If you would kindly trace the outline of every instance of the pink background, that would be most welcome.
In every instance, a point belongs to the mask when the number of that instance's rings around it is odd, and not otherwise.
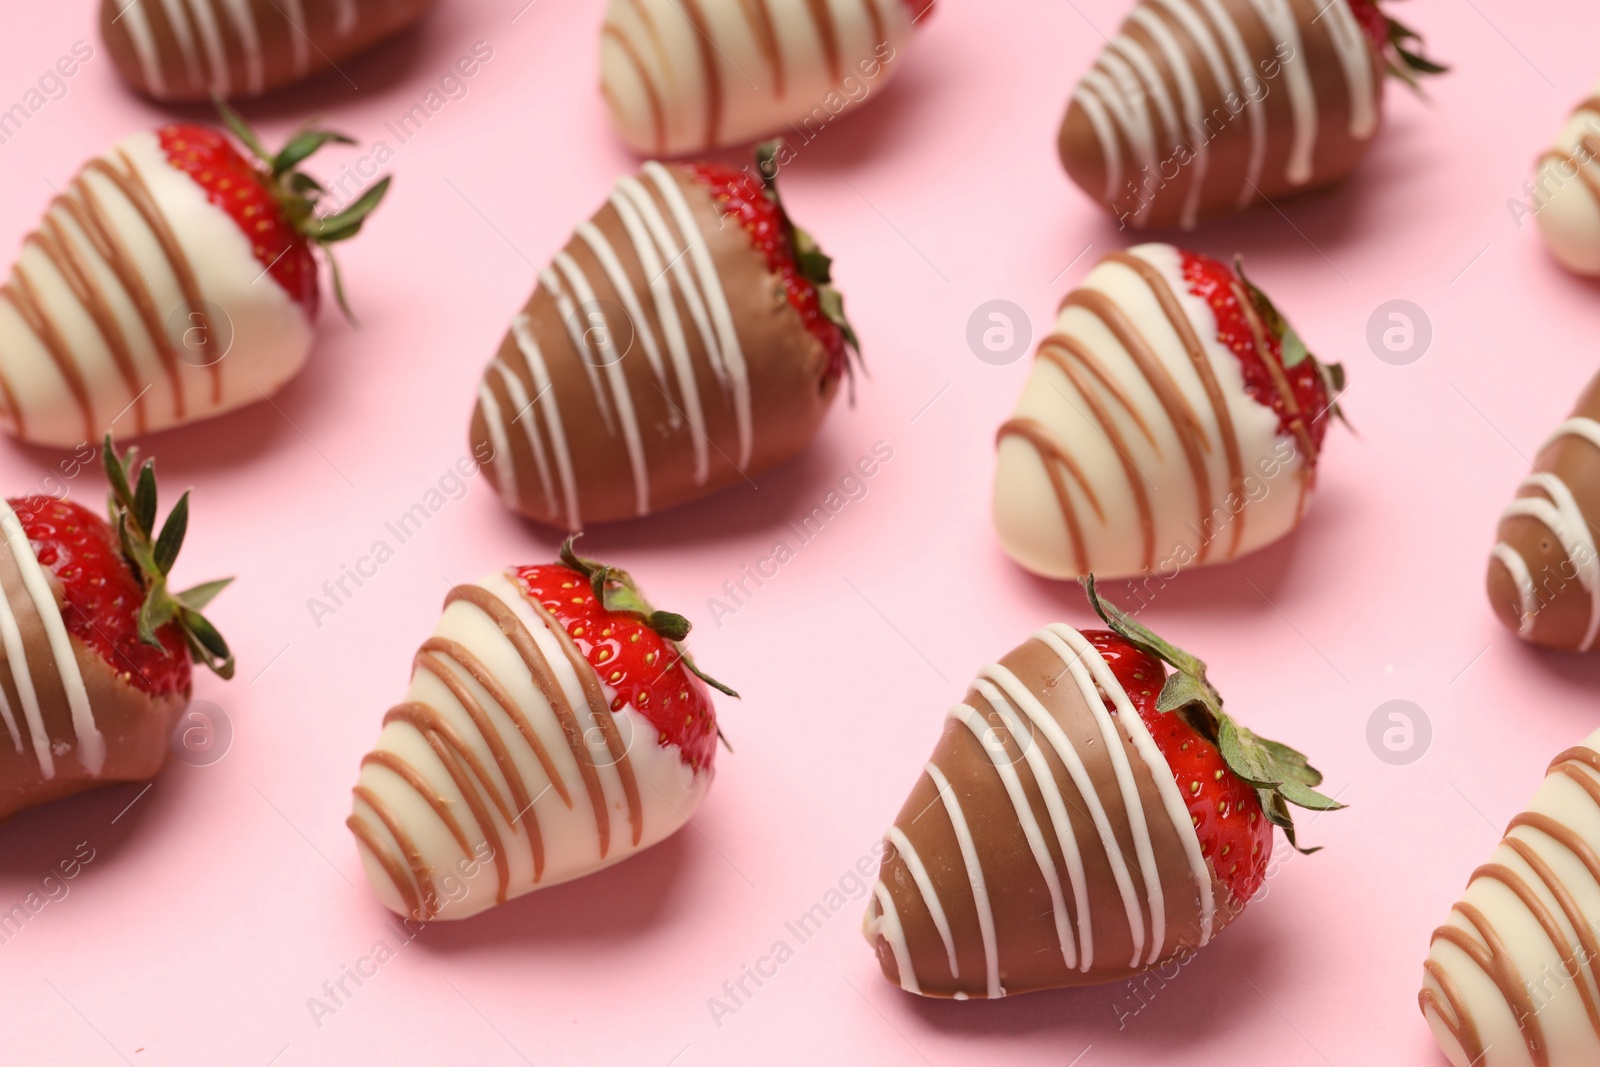
[[[891,819],[973,671],[1046,620],[1088,621],[1077,587],[1031,579],[1002,556],[986,516],[994,434],[1028,369],[980,363],[964,341],[968,316],[987,299],[1014,300],[1045,330],[1060,295],[1124,239],[1059,172],[1053,134],[1070,88],[1122,14],[1122,1],[1008,6],[941,1],[891,89],[804,149],[784,180],[789,207],[832,254],[873,374],[799,462],[702,504],[590,535],[588,549],[639,574],[655,600],[691,616],[698,660],[745,693],[720,709],[737,754],[720,755],[716,787],[689,829],[619,868],[420,935],[318,1027],[306,1002],[389,933],[342,821],[355,773],[450,583],[552,555],[556,536],[510,517],[477,479],[319,629],[306,605],[466,452],[466,422],[481,367],[543,264],[632,162],[611,135],[596,88],[597,3],[520,0],[449,0],[415,33],[332,76],[247,110],[274,142],[310,112],[371,143],[480,39],[494,58],[395,158],[391,200],[341,258],[365,329],[326,316],[312,366],[271,405],[150,440],[169,491],[198,488],[182,577],[240,576],[213,613],[239,652],[239,678],[196,685],[232,722],[232,748],[213,766],[172,765],[148,792],[126,786],[23,814],[0,827],[0,906],[10,908],[85,841],[96,858],[0,952],[0,1062],[82,1064],[611,1063],[632,1065],[790,1063],[1226,1064],[1440,1064],[1414,1002],[1429,934],[1558,751],[1595,728],[1595,662],[1529,651],[1495,623],[1479,587],[1497,513],[1595,365],[1596,289],[1561,272],[1506,206],[1593,77],[1600,13],[1572,1],[1536,22],[1513,0],[1418,0],[1399,9],[1459,71],[1433,84],[1431,105],[1391,86],[1387,128],[1355,180],[1336,193],[1208,228],[1188,242],[1217,256],[1239,251],[1319,355],[1347,364],[1352,433],[1332,432],[1316,504],[1300,533],[1241,564],[1186,574],[1158,597],[1144,618],[1208,660],[1236,715],[1310,752],[1350,808],[1304,830],[1325,852],[1283,863],[1262,902],[1118,1030],[1117,1005],[1138,1006],[1123,986],[1031,995],[996,1003],[924,1003],[885,984],[859,934],[860,892],[804,945],[784,928],[844,879]],[[99,46],[92,0],[11,3],[0,43],[0,105],[8,106],[80,38],[98,54],[0,153],[0,248],[13,249],[84,158],[170,114],[127,93]],[[738,611],[714,625],[707,602],[822,498],[878,439],[895,455],[825,531]],[[1369,314],[1396,297],[1416,301],[1433,321],[1432,349],[1409,367],[1380,363],[1364,340]],[[1386,765],[1367,746],[1368,716],[1390,699],[1415,701],[1432,721],[1432,747],[1411,766]],[[706,1003],[782,939],[795,956],[719,1026]],[[0,445],[0,486],[28,492],[60,457]],[[326,176],[366,147],[319,156],[312,169]],[[90,500],[103,490],[92,472],[74,484]]]

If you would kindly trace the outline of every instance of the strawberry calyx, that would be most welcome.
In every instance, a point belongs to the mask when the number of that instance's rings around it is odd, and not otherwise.
[[[1171,666],[1175,671],[1167,676],[1156,702],[1157,712],[1177,714],[1218,750],[1229,772],[1254,789],[1266,819],[1283,830],[1291,846],[1305,855],[1319,850],[1298,846],[1290,805],[1321,812],[1341,809],[1346,806],[1314,789],[1324,778],[1299,751],[1251,732],[1225,712],[1221,695],[1207,678],[1204,661],[1169,643],[1099,595],[1092,574],[1080,579],[1093,609],[1112,631],[1139,649]]]
[[[1285,371],[1292,374],[1303,364],[1308,365],[1320,381],[1326,397],[1324,411],[1314,413],[1311,417],[1314,422],[1324,415],[1337,419],[1349,427],[1349,422],[1337,400],[1346,387],[1346,374],[1342,364],[1321,362],[1310,351],[1302,339],[1265,293],[1248,279],[1243,268],[1242,256],[1235,254],[1234,269],[1257,314],[1270,335],[1278,341],[1281,354],[1281,365]]]
[[[213,102],[228,129],[260,163],[256,175],[276,201],[286,220],[298,235],[322,252],[328,263],[336,298],[343,313],[352,324],[359,324],[347,301],[340,271],[330,246],[358,235],[366,219],[385,197],[393,179],[387,175],[378,180],[350,205],[332,214],[318,215],[317,209],[326,189],[312,177],[296,168],[326,144],[356,144],[346,135],[308,125],[298,130],[278,152],[270,152],[247,122],[218,95],[214,93]]]
[[[142,643],[160,649],[164,647],[158,632],[170,623],[176,626],[194,662],[203,664],[224,679],[233,677],[235,661],[223,636],[201,612],[233,579],[214,580],[175,594],[168,588],[167,579],[187,532],[189,491],[184,492],[156,534],[155,529],[158,507],[154,461],[148,459],[140,466],[136,447],[119,456],[108,432],[103,443],[103,463],[111,489],[109,504],[110,521],[128,565],[144,590],[144,598],[137,614],[137,631]]]
[[[1421,35],[1380,8],[1377,0],[1350,0],[1351,9],[1372,47],[1385,57],[1389,74],[1403,81],[1414,90],[1421,91],[1420,78],[1448,72],[1449,68],[1421,54],[1425,45]]]
[[[573,547],[581,532],[570,535],[562,544],[559,555],[562,564],[587,579],[596,598],[605,611],[633,617],[660,636],[677,654],[679,662],[691,673],[709,686],[729,696],[740,698],[738,693],[700,670],[681,644],[691,630],[691,623],[683,615],[654,609],[645,599],[630,575],[624,570],[578,556]]]

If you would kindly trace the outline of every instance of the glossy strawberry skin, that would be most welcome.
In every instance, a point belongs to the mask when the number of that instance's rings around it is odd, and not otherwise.
[[[1381,11],[1376,0],[1349,0],[1350,8],[1368,41],[1375,50],[1382,54],[1388,44],[1389,26],[1387,16]]]
[[[111,525],[99,515],[71,501],[36,495],[9,500],[41,565],[58,579],[65,603],[62,614],[69,631],[98,655],[132,686],[156,697],[190,693],[191,660],[180,630],[172,623],[156,632],[162,648],[143,643],[137,632],[137,616],[146,592],[126,560]]]
[[[710,768],[718,741],[715,714],[707,686],[684,667],[676,649],[634,615],[606,610],[595,597],[589,582],[582,574],[561,564],[518,567],[512,572],[528,596],[543,607],[564,629],[602,681],[616,693],[610,708],[615,712],[630,704],[658,729],[662,746],[676,745],[684,762],[697,771]]]
[[[1201,850],[1219,881],[1230,891],[1232,910],[1243,909],[1264,881],[1273,841],[1271,825],[1263,815],[1255,790],[1228,771],[1218,750],[1178,714],[1158,712],[1156,702],[1166,677],[1166,665],[1112,632],[1083,630],[1084,637],[1099,651],[1123,687],[1171,769],[1199,838]],[[1115,713],[1114,705],[1108,700],[1107,707]]]
[[[789,303],[800,316],[805,328],[823,345],[829,356],[827,378],[835,379],[845,374],[847,357],[845,336],[841,328],[824,314],[816,286],[800,272],[794,250],[777,203],[766,193],[760,181],[749,174],[720,164],[701,162],[689,167],[694,176],[709,187],[723,217],[736,219],[765,259],[769,270],[781,279]]]
[[[1309,465],[1314,465],[1328,428],[1331,405],[1326,386],[1312,359],[1305,359],[1293,367],[1284,367],[1281,340],[1265,330],[1258,345],[1255,325],[1239,299],[1244,287],[1233,270],[1219,260],[1185,250],[1182,254],[1184,278],[1192,294],[1205,300],[1215,315],[1217,326],[1216,339],[1230,350],[1239,361],[1246,392],[1259,403],[1275,411],[1282,433],[1294,437],[1297,423],[1304,427],[1313,445],[1313,454],[1304,458]],[[1290,396],[1286,398],[1266,361],[1270,359],[1288,382]]]
[[[309,241],[295,228],[266,184],[266,175],[236,150],[230,140],[220,132],[200,125],[175,124],[158,129],[157,136],[169,163],[201,185],[210,202],[228,214],[248,239],[255,259],[304,310],[309,320],[316,320],[319,303],[317,264]]]

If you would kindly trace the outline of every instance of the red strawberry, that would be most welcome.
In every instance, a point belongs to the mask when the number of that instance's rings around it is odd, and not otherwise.
[[[200,612],[231,580],[209,582],[183,593],[171,592],[166,583],[188,527],[188,493],[182,495],[156,534],[157,494],[153,462],[138,467],[134,450],[119,458],[107,436],[102,459],[112,488],[110,522],[76,503],[40,494],[7,500],[27,544],[9,537],[0,557],[10,635],[5,637],[8,694],[3,709],[11,745],[0,744],[0,819],[21,808],[111,782],[146,779],[161,769],[172,724],[189,700],[192,658],[229,679],[235,666],[225,640]],[[60,655],[70,647],[71,663]]]
[[[780,200],[776,185],[778,142],[769,142],[757,150],[757,163],[763,177],[759,180],[748,172],[712,162],[694,163],[690,168],[697,178],[709,185],[725,219],[736,218],[765,258],[769,270],[780,277],[789,302],[800,315],[807,330],[821,342],[829,355],[828,379],[836,379],[850,370],[849,352],[859,352],[856,336],[844,316],[842,297],[831,285],[831,258],[825,255],[809,235],[792,224]]]
[[[1091,574],[1082,580],[1093,608],[1113,631],[1085,631],[1085,636],[1099,649],[1128,693],[1174,775],[1195,826],[1202,850],[1217,878],[1229,887],[1236,910],[1244,907],[1260,887],[1271,851],[1271,825],[1282,827],[1290,844],[1299,850],[1288,804],[1319,811],[1336,810],[1344,806],[1315,790],[1323,778],[1302,754],[1287,746],[1255,735],[1222,710],[1222,697],[1207,679],[1205,662],[1162,639],[1100,596]]]
[[[1260,887],[1272,849],[1271,823],[1263,818],[1260,802],[1253,787],[1229,771],[1218,749],[1183,716],[1159,711],[1156,703],[1167,677],[1166,666],[1158,657],[1111,631],[1087,630],[1082,633],[1101,654],[1123,686],[1173,772],[1199,837],[1202,855],[1207,858],[1218,880],[1229,887],[1235,908],[1243,908]],[[1106,700],[1108,710],[1116,714],[1113,702]]]
[[[1387,59],[1390,73],[1416,88],[1418,76],[1445,73],[1449,68],[1423,56],[1416,51],[1413,44],[1421,45],[1421,36],[1404,24],[1387,15],[1376,0],[1347,0],[1352,13],[1375,52]]]
[[[316,248],[328,256],[336,297],[350,315],[330,246],[355,235],[389,188],[384,177],[342,211],[318,214],[328,201],[321,184],[296,168],[322,146],[350,139],[325,130],[302,128],[280,152],[268,153],[246,123],[219,101],[219,111],[247,155],[221,131],[186,123],[133,134],[89,162],[55,199],[37,230],[27,238],[8,282],[0,286],[0,426],[28,441],[65,447],[96,440],[114,422],[138,435],[229,411],[276,391],[298,371],[310,352],[319,301]]]
[[[1345,388],[1342,366],[1318,362],[1267,296],[1246,279],[1240,258],[1233,269],[1215,259],[1185,249],[1181,253],[1183,275],[1191,293],[1204,299],[1215,314],[1218,338],[1239,360],[1247,394],[1277,414],[1282,432],[1295,437],[1308,464],[1315,465],[1331,417],[1341,414],[1333,399]]]
[[[732,696],[738,694],[700,672],[677,644],[688,634],[689,624],[681,615],[656,611],[645,602],[627,573],[575,555],[570,537],[560,550],[563,563],[520,567],[514,572],[530,594],[560,623],[607,686],[614,690],[613,712],[631,704],[660,731],[660,745],[678,747],[683,760],[698,771],[711,765],[719,730],[706,684]],[[602,587],[606,592],[604,604],[595,593]]]

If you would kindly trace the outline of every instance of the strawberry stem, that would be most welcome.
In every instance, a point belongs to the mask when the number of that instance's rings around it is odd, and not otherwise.
[[[298,233],[320,250],[328,263],[337,302],[350,324],[360,326],[347,300],[341,275],[330,245],[357,236],[367,218],[385,197],[393,177],[383,176],[347,207],[331,214],[317,215],[317,209],[327,190],[313,178],[295,168],[327,144],[351,145],[357,142],[338,132],[307,127],[300,129],[276,154],[268,151],[250,125],[217,94],[213,93],[213,102],[229,131],[266,167],[259,177],[278,202],[285,215]]]
[[[1095,612],[1118,636],[1174,668],[1158,696],[1156,707],[1160,713],[1176,713],[1205,738],[1215,744],[1230,772],[1254,788],[1267,819],[1282,829],[1291,846],[1305,855],[1319,850],[1299,847],[1289,804],[1315,811],[1337,810],[1346,806],[1314,789],[1324,778],[1301,753],[1284,744],[1258,736],[1242,726],[1223,710],[1222,696],[1208,680],[1204,661],[1169,643],[1099,595],[1092,573],[1080,580]]]
[[[680,643],[686,638],[692,627],[688,619],[675,613],[656,610],[645,599],[630,575],[626,571],[578,556],[573,547],[577,538],[583,536],[581,532],[570,535],[563,543],[560,550],[561,563],[586,578],[590,583],[595,596],[605,610],[630,615],[638,619],[669,643],[686,669],[711,687],[729,696],[740,698],[738,693],[700,670]]]
[[[148,459],[140,466],[136,447],[119,456],[109,432],[103,442],[103,461],[111,491],[108,511],[125,557],[146,592],[136,620],[141,641],[156,648],[164,648],[157,632],[170,623],[177,625],[192,658],[226,679],[233,676],[235,663],[226,641],[200,611],[234,579],[213,580],[181,593],[171,593],[166,582],[187,531],[189,493],[185,491],[162,525],[159,534],[155,533],[158,504],[154,461]]]

